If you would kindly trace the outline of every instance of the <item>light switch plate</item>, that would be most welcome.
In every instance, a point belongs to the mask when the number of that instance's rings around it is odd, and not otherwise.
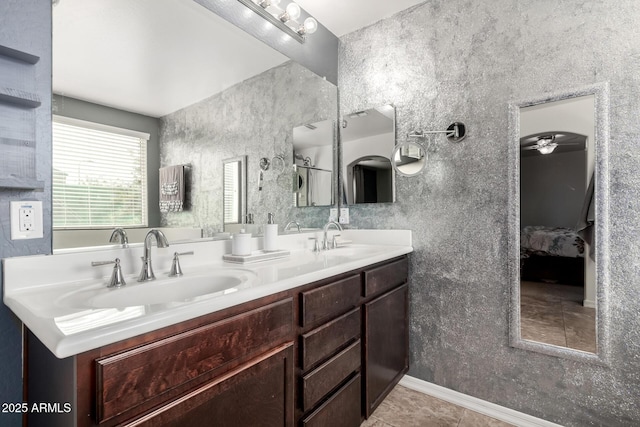
[[[43,224],[42,201],[10,201],[11,233],[11,240],[43,238]]]
[[[340,208],[340,212],[339,221],[340,224],[349,224],[349,209],[347,208]]]
[[[338,222],[338,209],[336,208],[330,208],[329,222],[330,221]]]

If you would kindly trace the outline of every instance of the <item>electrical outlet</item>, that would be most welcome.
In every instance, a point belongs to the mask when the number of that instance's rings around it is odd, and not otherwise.
[[[339,221],[340,224],[349,224],[349,209],[347,208],[340,208],[340,212]]]
[[[336,208],[330,208],[330,212],[329,219],[330,223],[332,221],[337,222],[338,220],[338,209]]]
[[[11,240],[43,238],[43,226],[42,201],[13,201],[10,203],[11,231]]]

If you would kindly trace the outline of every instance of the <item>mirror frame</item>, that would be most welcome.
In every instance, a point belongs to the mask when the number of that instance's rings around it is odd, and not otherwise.
[[[392,153],[391,158],[391,163],[392,167],[398,175],[406,177],[415,177],[421,174],[425,171],[428,158],[426,148],[421,144],[417,142],[413,141],[406,141],[401,143],[397,143]],[[419,149],[424,153],[423,158],[424,162],[418,171],[412,174],[408,174],[400,170],[400,166],[396,165],[396,155],[404,146],[411,146],[415,147]]]
[[[610,365],[609,308],[608,299],[609,277],[609,179],[608,156],[609,132],[609,82],[604,82],[581,87],[571,90],[551,93],[517,102],[509,102],[508,165],[509,193],[508,198],[508,274],[511,291],[510,304],[509,340],[512,347],[579,361],[606,365]],[[595,203],[596,221],[595,225],[596,279],[596,354],[544,343],[521,339],[520,282],[520,108],[526,107],[583,96],[594,95],[595,115],[595,170]]]

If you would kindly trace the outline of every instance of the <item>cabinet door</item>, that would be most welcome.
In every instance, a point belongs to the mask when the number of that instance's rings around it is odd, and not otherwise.
[[[397,383],[408,369],[408,285],[405,284],[364,305],[365,311],[365,387],[366,415],[367,419],[375,409]]]
[[[139,419],[126,424],[127,427],[140,426],[188,427],[214,426],[218,427],[259,426],[294,426],[294,395],[293,391],[294,359],[293,343],[288,343],[200,387]]]

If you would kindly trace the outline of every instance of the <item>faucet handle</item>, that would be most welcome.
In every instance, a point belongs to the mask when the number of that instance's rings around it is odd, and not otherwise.
[[[117,258],[113,261],[95,261],[90,264],[93,266],[100,266],[104,265],[115,264],[113,269],[112,274],[107,287],[111,288],[114,287],[118,288],[122,286],[126,285],[126,283],[122,272],[119,258]]]
[[[183,274],[180,264],[179,260],[179,256],[186,255],[194,255],[194,251],[189,251],[185,252],[175,252],[171,268],[169,273],[169,277],[173,277],[182,276]]]
[[[309,237],[308,240],[314,240],[314,247],[313,252],[317,252],[315,253],[321,252],[321,247],[317,237]]]
[[[332,243],[331,248],[334,249],[338,248],[338,243],[336,239],[336,237],[342,236],[339,234],[334,234],[332,238]]]

